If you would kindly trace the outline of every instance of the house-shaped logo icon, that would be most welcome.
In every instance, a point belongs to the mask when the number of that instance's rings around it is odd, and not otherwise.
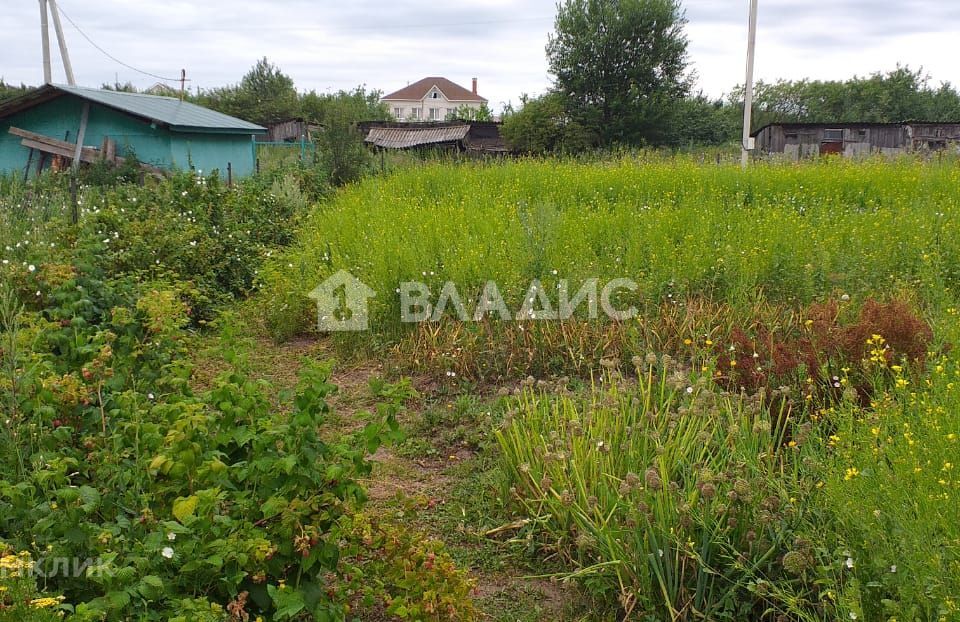
[[[323,332],[350,331],[363,331],[369,328],[367,300],[376,296],[376,292],[345,270],[340,270],[331,276],[308,294],[309,298],[316,300],[318,329]]]

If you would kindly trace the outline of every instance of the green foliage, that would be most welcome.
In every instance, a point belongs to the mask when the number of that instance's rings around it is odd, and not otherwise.
[[[13,86],[15,85],[5,83],[1,77],[0,79],[0,102],[1,102],[7,99],[11,99],[27,93],[33,87],[29,87],[22,83],[19,87]]]
[[[243,77],[238,85],[218,88],[203,93],[197,97],[198,103],[224,113],[262,125],[301,117],[301,108],[298,94],[292,79],[264,57]]]
[[[790,453],[781,450],[790,423],[782,409],[771,408],[761,395],[749,398],[724,393],[705,376],[698,376],[678,367],[669,357],[648,356],[646,362],[637,356],[637,384],[611,376],[583,400],[524,392],[514,413],[498,433],[512,495],[545,547],[558,552],[574,567],[571,572],[600,602],[617,603],[625,618],[679,620],[693,615],[714,620],[754,619],[772,612],[787,612],[783,602],[761,589],[770,580],[791,584],[779,559],[795,547],[793,532],[803,509],[790,498],[801,485]],[[792,607],[810,597],[811,587],[797,583]]]
[[[250,609],[283,621],[308,611],[316,619],[343,619],[349,602],[360,595],[383,598],[382,591],[361,583],[363,564],[355,560],[346,573],[340,563],[342,546],[365,558],[363,542],[350,542],[353,527],[345,519],[366,497],[357,479],[370,473],[367,457],[385,440],[397,440],[399,401],[381,403],[366,428],[332,442],[321,438],[318,431],[331,412],[326,399],[333,391],[329,365],[305,365],[288,413],[273,412],[267,386],[244,375],[244,354],[227,331],[222,356],[234,366],[219,376],[209,391],[196,397],[188,388],[189,369],[183,364],[185,310],[172,291],[141,288],[131,281],[97,282],[80,273],[57,284],[42,282],[44,303],[35,311],[22,311],[7,289],[2,309],[3,369],[0,391],[6,418],[0,443],[0,495],[4,500],[4,534],[16,548],[44,556],[44,575],[76,605],[77,620],[114,619],[129,615],[146,620],[183,616],[192,620],[196,602],[183,597],[201,597],[200,609],[208,612],[247,591]],[[427,589],[416,579],[393,570],[378,576],[394,598],[433,607],[463,607],[468,586],[447,561],[441,570],[451,589]],[[85,573],[63,573],[59,559],[90,560]],[[426,560],[439,554],[428,546],[419,549]],[[422,547],[413,536],[403,535],[408,547]],[[381,395],[407,395],[386,387]],[[439,613],[435,619],[462,619]],[[424,581],[435,574],[423,567]]]
[[[448,114],[446,120],[451,121],[467,121],[488,122],[493,121],[493,114],[485,102],[478,109],[465,104],[460,106],[454,111]]]
[[[954,518],[960,513],[960,465],[960,415],[957,408],[960,385],[960,363],[953,353],[931,363],[929,373],[917,377],[895,369],[886,371],[895,377],[900,388],[877,397],[869,408],[848,402],[830,416],[836,427],[823,442],[822,454],[829,456],[822,469],[822,522],[833,526],[831,546],[844,554],[842,570],[826,577],[843,607],[863,620],[949,620],[957,617],[960,605],[956,597],[960,590],[960,526]],[[810,524],[811,532],[821,529],[819,524]],[[956,309],[947,314],[956,320]]]
[[[867,77],[856,77],[843,81],[781,81],[771,84],[761,82],[757,84],[754,97],[755,123],[756,128],[771,122],[864,122],[949,121],[960,118],[960,95],[949,82],[932,87],[929,77],[921,72],[898,66],[895,70],[884,73],[877,72]],[[739,87],[730,94],[731,105],[738,105],[742,112],[743,90]]]
[[[35,562],[28,551],[15,552],[0,541],[0,622],[50,622],[59,621],[70,608],[62,605],[63,597],[43,596],[38,589],[34,568]]]
[[[387,614],[397,619],[430,622],[476,620],[478,616],[470,599],[474,584],[455,564],[441,541],[425,539],[410,529],[365,515],[357,515],[352,520],[352,538],[359,544],[355,553],[372,558],[358,567],[365,583],[366,605],[381,605]]]
[[[445,281],[454,282],[470,313],[487,279],[494,279],[510,310],[518,312],[534,278],[550,293],[566,278],[573,293],[588,279],[632,278],[640,287],[622,301],[652,312],[699,296],[724,302],[734,309],[750,309],[759,296],[790,307],[845,294],[857,301],[902,287],[916,292],[922,304],[950,305],[960,284],[960,259],[955,166],[883,161],[812,163],[801,166],[759,165],[744,173],[735,165],[701,166],[692,158],[664,160],[649,157],[594,164],[530,160],[496,165],[430,165],[351,187],[307,218],[292,248],[262,270],[269,324],[282,337],[310,327],[316,314],[307,293],[339,269],[346,269],[379,293],[370,303],[371,330],[355,339],[392,341],[417,329],[400,322],[399,284],[409,280],[427,283],[436,299]],[[555,310],[559,299],[549,296]]]
[[[505,117],[501,130],[501,134],[514,150],[524,153],[537,154],[550,154],[579,153],[585,151],[596,143],[597,138],[594,132],[583,125],[568,112],[565,98],[558,93],[549,93],[537,98],[521,98],[522,107],[517,111]]]
[[[191,391],[190,327],[213,317],[213,304],[248,294],[261,259],[287,240],[296,210],[306,205],[295,174],[258,179],[228,189],[216,178],[185,174],[150,186],[81,187],[80,225],[65,224],[64,177],[44,177],[29,187],[4,180],[3,213],[12,230],[4,231],[0,285],[0,492],[4,537],[14,549],[33,555],[46,589],[65,596],[72,619],[207,620],[220,622],[242,618],[340,620],[359,602],[403,603],[421,619],[470,620],[469,583],[435,544],[395,526],[377,527],[375,544],[361,541],[353,517],[367,497],[360,480],[371,472],[368,458],[383,442],[401,439],[396,419],[410,390],[407,384],[381,386],[376,412],[358,414],[368,425],[338,439],[321,438],[320,431],[330,415],[330,365],[306,363],[295,392],[280,395],[246,373],[245,346],[234,337],[229,316],[216,326],[224,333],[221,356],[229,366],[199,395]],[[16,619],[45,620],[45,610],[13,610]],[[416,554],[422,562],[414,575],[404,571]],[[19,596],[35,588],[10,584]]]
[[[356,120],[352,117],[350,109],[342,104],[333,103],[326,112],[325,127],[318,142],[320,149],[321,166],[332,186],[340,186],[356,181],[372,167],[373,156],[363,143],[363,136],[356,126]]]
[[[383,92],[376,90],[367,91],[365,87],[360,86],[350,91],[341,90],[335,93],[324,93],[320,94],[312,91],[301,96],[301,103],[305,118],[325,126],[340,117],[345,117],[354,123],[366,120],[390,120],[391,116],[388,107],[380,101]]]
[[[576,120],[597,133],[603,145],[654,143],[662,142],[669,130],[666,126],[672,107],[689,92],[689,79],[685,74],[687,63],[687,41],[683,28],[686,22],[678,0],[567,0],[558,6],[554,32],[546,46],[550,70],[555,77],[555,89],[564,96],[569,112]]]

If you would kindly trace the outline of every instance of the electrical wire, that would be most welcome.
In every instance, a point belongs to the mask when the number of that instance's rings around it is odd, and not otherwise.
[[[117,63],[135,72],[158,79],[158,80],[170,82],[179,82],[182,78],[170,78],[151,73],[137,68],[122,61],[109,53],[92,40],[63,10],[58,3],[56,7],[60,13],[86,41],[108,58]]]

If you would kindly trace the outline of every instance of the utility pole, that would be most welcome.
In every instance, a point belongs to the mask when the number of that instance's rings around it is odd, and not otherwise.
[[[68,85],[75,86],[76,84],[72,67],[60,18],[58,7],[55,0],[48,0],[55,30],[66,77]]]
[[[180,94],[180,100],[183,101],[185,96],[185,84],[187,80],[186,77],[186,70],[181,68],[181,76],[180,81],[181,85]]]
[[[758,0],[750,0],[749,28],[747,56],[746,77],[744,99],[744,122],[743,129],[741,167],[746,169],[749,163],[750,153],[754,147],[753,140],[751,134],[754,76],[754,66],[758,4]]]
[[[39,0],[41,15],[41,32],[43,60],[44,84],[48,84],[52,83],[52,77],[49,36],[47,0]]]

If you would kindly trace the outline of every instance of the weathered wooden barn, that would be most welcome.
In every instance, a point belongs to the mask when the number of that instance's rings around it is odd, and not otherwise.
[[[476,155],[485,154],[503,154],[509,152],[509,147],[499,133],[500,124],[495,122],[458,121],[452,122],[413,122],[407,123],[380,121],[360,123],[360,128],[366,135],[365,142],[377,147],[387,149],[444,149]]]
[[[848,157],[859,157],[875,154],[895,155],[908,152],[956,149],[960,146],[960,123],[904,122],[900,123],[842,123],[826,124],[804,123],[779,123],[766,125],[752,134],[756,142],[756,148],[762,154],[783,154],[788,158],[794,160],[828,154],[836,154]]]
[[[266,132],[265,128],[176,98],[60,85],[46,85],[0,105],[0,174],[19,173],[24,174],[49,167],[63,159],[72,160],[76,157],[88,162],[115,154],[120,157],[134,157],[141,162],[163,170],[195,168],[206,171],[218,169],[225,175],[229,167],[234,176],[243,177],[255,171],[255,136]]]
[[[322,130],[321,125],[310,123],[300,118],[267,124],[267,133],[256,137],[257,142],[279,143],[283,142],[288,143],[295,143],[303,141],[307,142],[311,142],[317,138]]]

